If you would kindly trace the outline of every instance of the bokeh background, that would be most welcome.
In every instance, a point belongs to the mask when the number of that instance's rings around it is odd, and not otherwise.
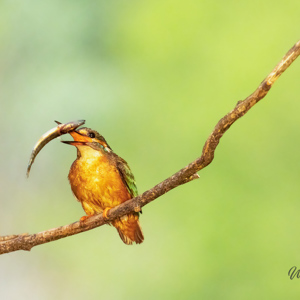
[[[46,146],[37,157],[28,180],[25,176],[27,164],[33,146],[41,135],[55,125],[54,120],[64,122],[84,118],[87,125],[103,134],[116,153],[128,161],[136,177],[139,191],[143,192],[171,175],[199,156],[206,139],[220,118],[251,93],[299,38],[299,1],[204,1],[200,0],[100,1],[17,0],[0,2],[0,129],[1,151],[0,187],[1,193],[0,234],[34,233],[76,221],[83,215],[83,210],[73,197],[66,177],[77,151],[55,140]],[[0,279],[1,299],[268,299],[295,299],[300,293],[300,280],[290,280],[287,273],[292,266],[300,267],[299,184],[299,161],[300,61],[296,61],[276,83],[266,98],[234,125],[222,139],[212,164],[200,173],[200,179],[175,189],[145,207],[141,219],[145,239],[144,244],[130,247],[123,244],[114,228],[106,226],[55,242],[33,248],[31,252],[16,252],[0,256]]]

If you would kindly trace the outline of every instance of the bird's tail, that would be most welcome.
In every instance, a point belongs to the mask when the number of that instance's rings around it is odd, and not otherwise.
[[[119,219],[113,220],[112,225],[117,229],[120,236],[122,240],[125,244],[130,245],[134,242],[138,244],[142,243],[144,239],[143,233],[139,222],[139,214],[137,213],[133,213],[124,216]]]

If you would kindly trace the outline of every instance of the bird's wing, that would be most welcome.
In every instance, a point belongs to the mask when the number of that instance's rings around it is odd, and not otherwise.
[[[117,168],[121,176],[122,180],[123,181],[132,197],[136,197],[138,195],[138,191],[136,185],[136,184],[133,173],[132,173],[130,168],[125,160],[119,157],[118,156],[117,163]]]

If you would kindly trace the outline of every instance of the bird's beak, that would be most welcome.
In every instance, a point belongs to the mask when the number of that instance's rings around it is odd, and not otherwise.
[[[68,133],[73,137],[74,141],[62,141],[63,143],[76,146],[79,145],[84,145],[89,142],[91,142],[91,138],[84,136],[75,131],[70,132]]]
[[[85,145],[86,143],[87,142],[72,141],[62,141],[62,143],[75,146],[80,145]]]

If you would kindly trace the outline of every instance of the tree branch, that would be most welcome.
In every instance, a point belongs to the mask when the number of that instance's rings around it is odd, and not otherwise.
[[[274,83],[278,78],[292,63],[300,55],[300,41],[298,41],[287,53],[280,62],[274,69],[262,82],[254,92],[244,100],[237,103],[234,109],[227,114],[218,122],[213,131],[207,139],[203,148],[201,157],[195,160],[185,167],[173,175],[142,194],[108,211],[108,221],[104,220],[102,214],[94,216],[81,223],[79,221],[74,223],[34,234],[27,234],[4,236],[0,237],[0,254],[8,253],[19,250],[31,250],[32,247],[86,231],[95,228],[133,211],[140,211],[142,207],[149,203],[155,199],[178,186],[186,183],[199,177],[196,173],[211,163],[214,157],[215,150],[223,134],[229,129],[232,124],[240,118],[259,101],[264,98]]]

